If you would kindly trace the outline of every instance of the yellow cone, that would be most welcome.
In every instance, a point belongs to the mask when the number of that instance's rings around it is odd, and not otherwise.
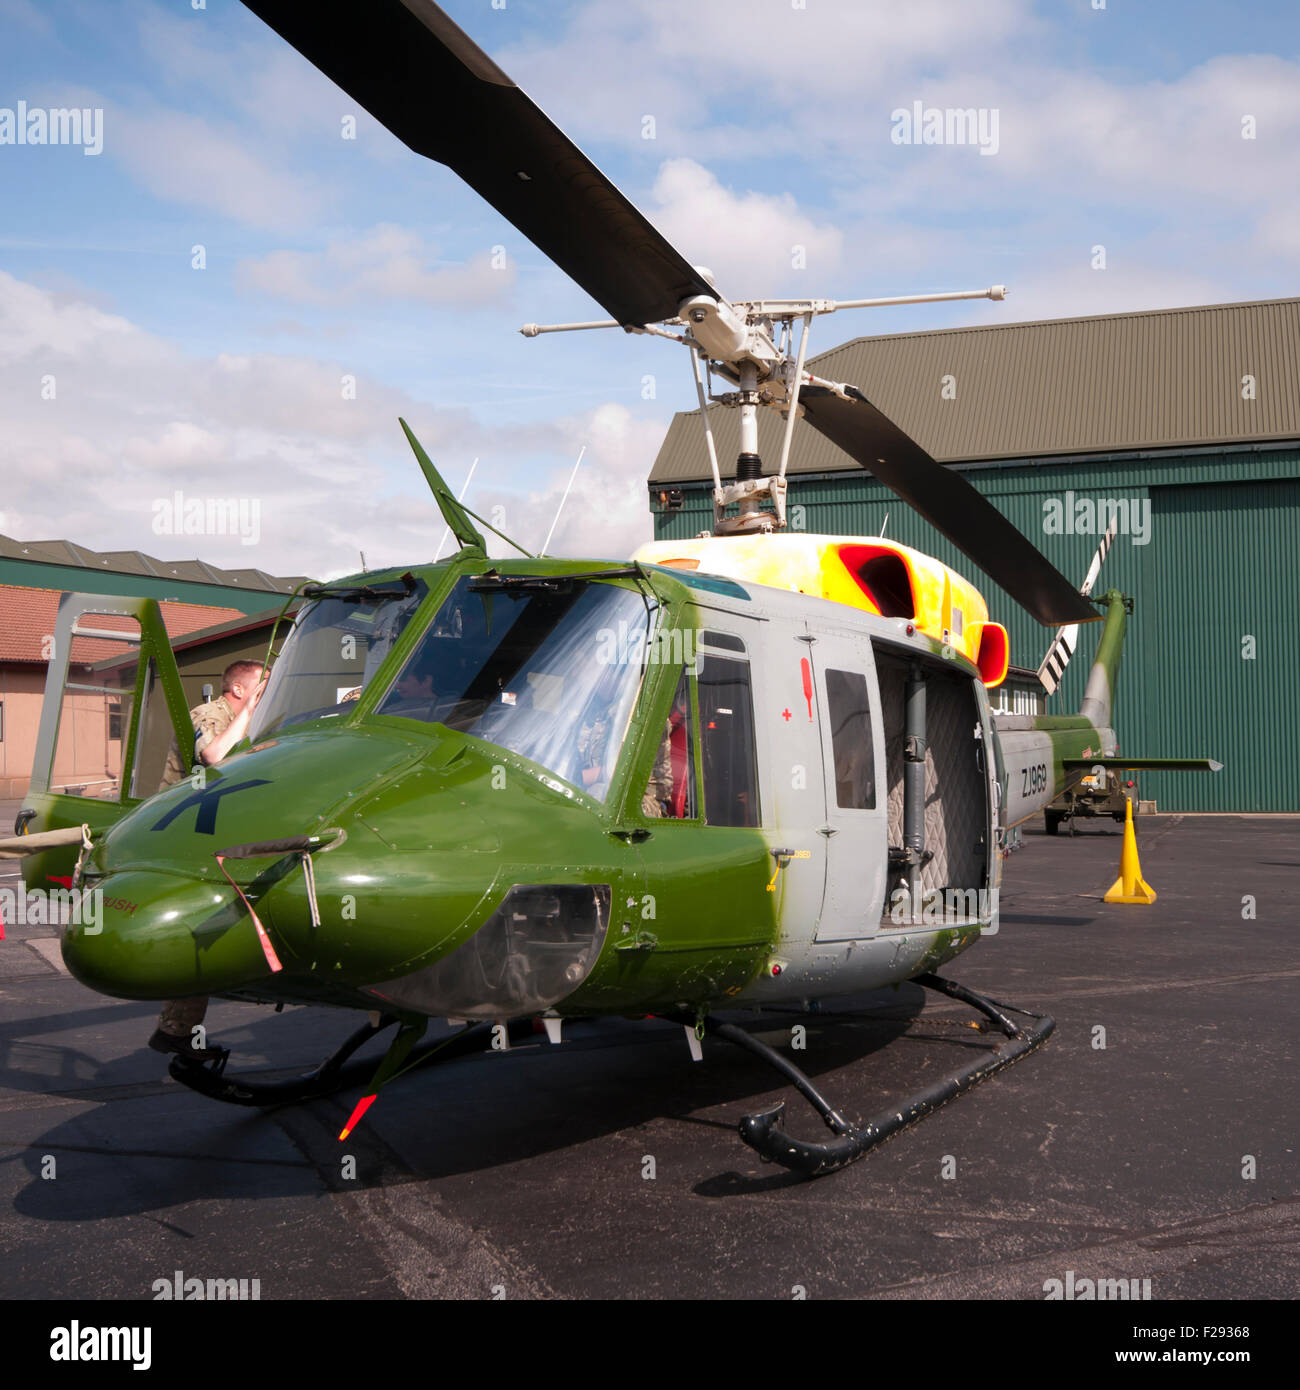
[[[1131,799],[1126,798],[1125,826],[1121,858],[1120,875],[1103,899],[1109,903],[1149,904],[1156,900],[1157,894],[1142,878],[1133,823]]]

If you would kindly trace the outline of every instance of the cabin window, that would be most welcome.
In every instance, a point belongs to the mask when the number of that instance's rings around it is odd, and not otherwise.
[[[709,825],[752,827],[760,824],[752,697],[748,662],[707,654],[700,655],[698,682],[705,820]]]
[[[693,819],[697,817],[696,805],[695,764],[692,731],[692,705],[689,681],[684,671],[678,682],[668,717],[665,722],[655,760],[642,802],[642,813],[650,818]]]
[[[875,809],[875,758],[872,737],[870,701],[867,681],[864,674],[828,669],[826,673],[827,699],[833,752],[837,806],[849,809]]]

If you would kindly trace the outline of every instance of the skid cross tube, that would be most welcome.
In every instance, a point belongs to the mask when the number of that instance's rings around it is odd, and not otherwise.
[[[780,1071],[817,1110],[835,1138],[822,1142],[811,1142],[792,1137],[784,1131],[784,1100],[768,1110],[745,1116],[738,1125],[741,1138],[763,1158],[807,1177],[818,1177],[842,1168],[976,1084],[1040,1046],[1056,1027],[1050,1015],[1037,1015],[983,997],[953,981],[931,974],[922,974],[911,981],[970,1005],[991,1020],[1007,1036],[1008,1042],[983,1054],[981,1059],[936,1082],[898,1106],[878,1114],[862,1126],[851,1126],[800,1069],[767,1045],[737,1027],[706,1016],[704,1023],[706,1031],[745,1048]],[[1007,1015],[1007,1008],[1033,1021],[1021,1027]]]

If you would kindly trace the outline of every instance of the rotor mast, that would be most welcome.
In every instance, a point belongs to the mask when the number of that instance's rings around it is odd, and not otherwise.
[[[786,478],[795,421],[803,412],[798,397],[808,387],[846,399],[865,399],[855,387],[818,378],[804,369],[812,318],[842,309],[880,307],[974,299],[1004,300],[1007,287],[997,284],[986,289],[836,301],[831,299],[773,299],[730,302],[716,294],[698,294],[681,301],[677,315],[658,324],[627,325],[613,319],[548,325],[526,324],[519,331],[528,338],[547,333],[622,327],[625,331],[659,336],[683,343],[691,350],[693,372],[713,482],[714,534],[719,536],[777,531],[786,527]],[[723,484],[708,408],[711,401],[740,410],[740,443],[734,483]],[[765,404],[781,411],[785,421],[777,473],[764,476],[758,444],[758,409]],[[715,371],[739,389],[715,395],[706,389],[700,360],[711,377]],[[796,355],[790,354],[796,320],[803,321]],[[705,267],[694,268],[713,290],[713,277]],[[680,334],[670,330],[679,325],[686,330]]]

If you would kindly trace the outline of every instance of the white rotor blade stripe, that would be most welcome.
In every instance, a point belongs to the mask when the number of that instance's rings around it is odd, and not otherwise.
[[[1055,693],[1074,650],[1079,626],[1075,624],[1063,629],[1057,636],[1050,647],[1038,671],[1040,681],[1049,695]]]
[[[1117,514],[1113,511],[1106,531],[1095,554],[1080,592],[1085,595],[1090,594],[1115,535],[1117,527]]]
[[[1071,624],[1060,631],[1049,648],[1038,671],[1040,681],[1049,695],[1055,693],[1059,686],[1064,672],[1076,648],[1079,624]],[[1091,563],[1080,592],[1084,595],[1090,594],[1116,533],[1117,525],[1117,516],[1113,511],[1109,523]]]

